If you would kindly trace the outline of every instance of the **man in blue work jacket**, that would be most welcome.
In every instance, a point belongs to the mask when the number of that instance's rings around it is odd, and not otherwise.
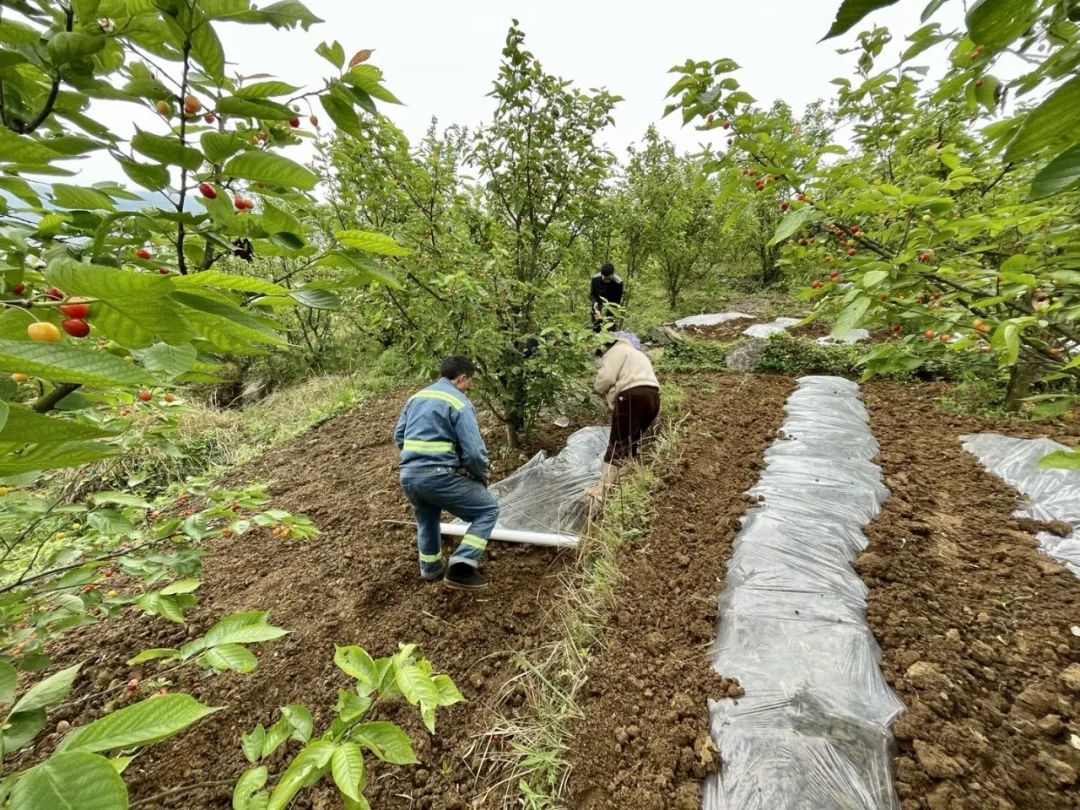
[[[476,368],[467,357],[454,355],[443,360],[438,381],[410,397],[400,414],[395,433],[395,442],[400,451],[400,480],[402,489],[415,514],[421,575],[427,582],[442,579],[450,586],[470,590],[485,587],[486,579],[477,569],[498,516],[498,504],[486,488],[490,467],[485,444],[479,430],[476,412],[466,393],[471,387]],[[442,510],[471,523],[448,562],[442,556],[440,526]]]

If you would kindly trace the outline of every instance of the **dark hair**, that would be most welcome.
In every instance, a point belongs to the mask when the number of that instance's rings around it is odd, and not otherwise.
[[[609,276],[614,274],[615,270],[613,264],[609,262],[602,265],[600,269],[601,275],[605,276]]]
[[[440,376],[450,380],[454,380],[463,375],[468,376],[473,376],[476,370],[472,361],[467,357],[460,355],[452,355],[445,358],[442,362],[440,368]]]

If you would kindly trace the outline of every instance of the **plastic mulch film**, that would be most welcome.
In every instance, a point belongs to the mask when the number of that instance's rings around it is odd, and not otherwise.
[[[749,337],[762,338],[766,338],[775,333],[780,332],[785,332],[789,328],[799,323],[801,319],[797,318],[780,317],[771,322],[762,324],[755,324],[742,331],[742,334]]]
[[[1042,521],[1061,521],[1071,526],[1073,531],[1063,538],[1045,531],[1038,533],[1037,538],[1044,553],[1061,561],[1076,575],[1080,577],[1080,471],[1060,469],[1045,469],[1037,467],[1039,459],[1054,451],[1069,450],[1065,446],[1048,439],[1020,439],[993,433],[962,435],[961,440],[966,450],[975,455],[987,470],[1018,490],[1025,496],[1026,501],[1016,514]]]
[[[856,383],[833,377],[805,377],[786,404],[787,416],[778,438],[765,454],[766,468],[750,493],[761,500],[744,518],[734,544],[719,605],[718,635],[712,658],[716,671],[739,680],[746,694],[738,700],[709,701],[712,734],[724,763],[704,787],[703,808],[714,810],[899,810],[891,775],[892,737],[888,726],[904,707],[881,676],[879,648],[865,621],[866,587],[850,564],[867,543],[862,528],[876,516],[888,494],[873,459],[878,451]]]
[[[817,338],[816,342],[820,344],[831,345],[843,344],[848,345],[854,344],[866,341],[870,339],[870,331],[863,329],[862,328],[851,329],[835,337],[828,335]]]
[[[568,438],[566,446],[554,457],[542,451],[504,479],[490,486],[489,491],[499,502],[500,512],[497,528],[513,530],[577,536],[585,526],[588,510],[585,487],[599,482],[603,457],[609,437],[609,428],[596,426],[579,429]]]
[[[718,325],[729,321],[743,319],[749,319],[753,317],[751,315],[735,311],[721,313],[701,314],[683,317],[675,321],[675,326],[680,328],[691,327],[704,327]]]

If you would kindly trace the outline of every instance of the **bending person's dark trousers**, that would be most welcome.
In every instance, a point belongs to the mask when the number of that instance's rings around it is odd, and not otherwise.
[[[640,452],[640,444],[642,437],[658,416],[660,409],[659,390],[651,386],[637,386],[623,391],[617,395],[613,411],[610,437],[604,458],[605,463],[618,465],[628,459],[637,458]]]

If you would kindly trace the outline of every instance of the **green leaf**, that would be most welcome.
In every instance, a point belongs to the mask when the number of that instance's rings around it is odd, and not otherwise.
[[[82,664],[78,664],[62,670],[36,684],[22,696],[12,709],[11,714],[17,714],[47,708],[60,702],[67,696],[78,674]]]
[[[146,164],[123,157],[118,157],[121,168],[132,181],[142,187],[152,191],[157,191],[168,187],[170,183],[170,176],[167,168],[157,164]]]
[[[892,5],[898,0],[843,0],[831,27],[823,39],[828,39],[844,33],[848,31],[868,14],[878,9]]]
[[[334,279],[338,282],[354,286],[376,282],[399,289],[402,285],[396,275],[388,269],[380,267],[361,254],[353,251],[332,250],[314,262],[313,267],[331,267],[347,269],[358,271],[355,275],[344,279]]]
[[[444,707],[454,705],[465,700],[460,692],[449,676],[445,674],[439,674],[434,676],[433,681],[438,691],[439,696],[438,705]]]
[[[289,295],[288,289],[263,278],[234,274],[213,269],[180,277],[174,280],[174,285],[180,289],[201,287],[206,288],[214,288],[267,295]]]
[[[13,698],[17,680],[17,672],[11,664],[4,661],[0,661],[0,705],[10,704]]]
[[[52,191],[54,200],[58,206],[69,209],[106,210],[111,210],[115,208],[113,200],[107,195],[94,189],[57,183],[52,185]]]
[[[247,673],[255,669],[258,662],[254,654],[245,647],[239,644],[224,644],[207,649],[202,659],[212,668],[219,671],[231,670],[242,674]]]
[[[286,121],[292,118],[295,114],[288,106],[268,99],[252,98],[237,96],[231,96],[221,99],[216,105],[216,109],[220,114],[274,121]]]
[[[281,708],[282,715],[288,722],[292,730],[291,738],[299,742],[306,743],[311,737],[314,727],[313,718],[309,709],[301,704],[292,704]]]
[[[409,254],[408,249],[400,245],[392,237],[379,233],[357,230],[347,230],[335,232],[335,238],[345,247],[385,256],[404,256]]]
[[[31,711],[11,714],[6,720],[0,740],[5,753],[17,751],[36,737],[47,721],[47,716],[44,708]],[[22,668],[27,669],[25,662],[19,662]]]
[[[61,157],[60,153],[50,148],[39,139],[28,135],[18,135],[6,127],[0,126],[0,162],[9,162],[25,164],[46,164]]]
[[[207,159],[213,163],[220,163],[238,152],[245,147],[245,142],[237,136],[229,133],[222,133],[214,131],[208,131],[201,134],[200,142]]]
[[[181,624],[185,622],[183,609],[195,603],[195,598],[187,595],[178,595],[174,596],[162,595],[159,591],[141,595],[136,601],[136,605],[145,612],[154,615],[159,615],[171,621]]]
[[[323,20],[317,17],[302,3],[295,0],[280,0],[248,14],[239,16],[234,19],[239,22],[254,23],[266,22],[276,28],[285,28],[290,29],[298,25],[305,31],[309,29],[311,25],[323,22]]]
[[[300,789],[309,783],[311,776],[325,771],[336,748],[334,743],[322,740],[314,740],[307,745],[293,760],[274,788],[269,801],[268,810],[285,810]]]
[[[371,751],[380,759],[396,765],[417,764],[410,740],[403,730],[390,721],[374,721],[357,725],[349,734],[350,739]]]
[[[1041,458],[1038,463],[1039,468],[1054,469],[1080,470],[1080,451],[1074,450],[1067,450],[1065,451],[1055,451]]]
[[[1030,199],[1037,200],[1075,188],[1080,184],[1080,141],[1070,148],[1058,155],[1037,174],[1032,183],[1030,194]]]
[[[172,648],[152,648],[141,652],[126,662],[129,666],[143,663],[154,660],[169,659],[179,659],[181,656],[180,651]]]
[[[15,783],[9,803],[10,810],[120,810],[126,810],[128,803],[127,789],[115,767],[104,757],[89,753],[56,753],[44,762],[26,771]]]
[[[66,258],[49,266],[45,274],[48,281],[70,295],[98,299],[92,306],[91,318],[96,328],[122,346],[137,348],[149,345],[157,339],[182,343],[190,340],[191,334],[170,297],[173,287],[171,279],[157,274],[139,273],[110,267],[80,263]]]
[[[421,704],[436,705],[439,699],[439,693],[429,674],[418,665],[409,663],[399,663],[395,673],[395,682],[405,698],[413,705]]]
[[[29,472],[75,466],[99,460],[117,454],[119,447],[91,442],[37,445],[33,446],[31,450],[22,450],[26,445],[20,441],[18,444],[0,443],[0,477],[19,475]]]
[[[1001,83],[996,77],[989,75],[984,75],[981,79],[976,81],[975,94],[977,100],[986,110],[993,110],[997,104],[999,90]]]
[[[178,693],[152,697],[104,716],[88,725],[75,729],[62,741],[57,750],[65,752],[100,752],[144,746],[172,737],[207,716],[219,710],[202,704],[190,695]]]
[[[974,43],[992,50],[998,50],[1010,44],[1029,28],[1037,15],[1037,0],[978,0],[968,11],[966,19],[969,35]]]
[[[346,133],[358,139],[363,139],[364,135],[360,125],[359,117],[348,95],[339,87],[335,87],[328,93],[319,97],[325,111],[336,126]]]
[[[257,643],[276,639],[290,632],[281,628],[270,625],[267,621],[269,613],[265,611],[237,612],[220,620],[204,636],[205,646],[216,646],[228,643]]]
[[[7,408],[6,420],[0,432],[0,442],[51,444],[106,437],[115,435],[96,426],[66,418],[35,413],[31,408],[15,403],[8,403]]]
[[[335,711],[344,723],[350,724],[361,717],[369,710],[373,703],[373,699],[368,696],[362,696],[354,691],[338,690],[338,701],[335,707]]]
[[[272,80],[258,82],[238,88],[235,92],[236,96],[247,98],[267,98],[275,96],[296,94],[301,88],[282,81]]]
[[[924,23],[934,15],[938,9],[942,7],[949,0],[931,0],[921,14],[920,20]]]
[[[335,41],[332,44],[322,43],[316,48],[316,53],[323,57],[335,67],[340,69],[344,66],[345,58],[345,53],[343,48],[339,42]]]
[[[372,97],[388,103],[397,104],[401,103],[394,95],[381,84],[383,76],[382,71],[373,65],[361,64],[347,71],[342,78],[347,83],[363,91]]]
[[[234,789],[232,804],[234,810],[246,810],[253,794],[261,790],[267,783],[269,773],[265,765],[248,769],[238,780]]]
[[[334,662],[336,666],[366,688],[373,689],[378,687],[379,677],[374,661],[368,653],[360,647],[354,645],[345,647],[335,647]]]
[[[207,293],[177,291],[173,296],[175,300],[185,306],[184,317],[201,336],[223,350],[241,352],[250,351],[256,344],[285,345],[281,336],[268,327],[264,323],[239,308],[226,299]]]
[[[203,156],[197,149],[181,144],[178,138],[158,135],[139,130],[131,141],[132,148],[147,157],[159,163],[178,166],[193,171],[199,169],[203,162]]]
[[[262,757],[266,735],[266,730],[261,724],[249,733],[242,736],[242,749],[246,759],[250,762],[255,763]]]
[[[95,493],[91,496],[93,504],[97,506],[111,504],[130,507],[134,507],[142,509],[153,509],[153,504],[140,496],[132,494],[128,492],[114,491],[101,491]]]
[[[205,71],[214,81],[219,83],[224,79],[225,57],[223,46],[216,32],[209,21],[204,20],[196,27],[191,36],[192,55]]]
[[[889,278],[889,271],[879,269],[866,272],[861,276],[860,285],[863,289],[869,290],[881,284]]]
[[[106,39],[100,35],[92,35],[80,32],[63,31],[54,35],[47,43],[47,49],[54,62],[61,64],[80,61],[101,51],[106,46]]]
[[[272,244],[287,251],[299,251],[306,247],[307,244],[303,238],[294,233],[285,231],[275,232],[270,235],[270,240]]]
[[[1006,149],[1005,157],[1007,161],[1016,162],[1037,152],[1055,143],[1066,134],[1074,134],[1080,127],[1080,75],[1076,75],[1058,88],[1024,118],[1019,130]]]
[[[871,297],[861,294],[857,296],[842,309],[833,325],[832,336],[838,337],[843,335],[858,325],[866,313],[871,303]]]
[[[312,309],[329,310],[336,310],[341,308],[342,302],[338,296],[328,290],[312,287],[304,287],[292,291],[288,294],[299,303]]]
[[[771,240],[767,243],[769,247],[774,246],[787,239],[797,232],[807,224],[819,219],[823,216],[817,209],[810,206],[806,206],[785,216],[778,226]]]
[[[198,589],[201,584],[199,580],[195,579],[181,579],[171,583],[159,591],[162,595],[171,595],[191,593]]]
[[[294,161],[273,153],[256,150],[242,153],[229,160],[224,167],[223,172],[226,176],[305,190],[312,190],[318,182],[317,175]]]
[[[336,748],[331,759],[331,769],[334,780],[343,795],[358,802],[362,797],[363,789],[365,785],[365,772],[362,752],[357,744],[352,742],[344,742]]]
[[[149,348],[133,352],[138,360],[149,370],[156,373],[160,373],[172,378],[178,377],[191,370],[196,363],[198,354],[196,349],[191,344],[172,345],[164,343],[157,343]]]
[[[991,347],[1004,355],[1006,364],[1011,365],[1015,363],[1019,356],[1020,347],[1019,328],[1014,322],[1002,322],[995,330],[991,337]]]

